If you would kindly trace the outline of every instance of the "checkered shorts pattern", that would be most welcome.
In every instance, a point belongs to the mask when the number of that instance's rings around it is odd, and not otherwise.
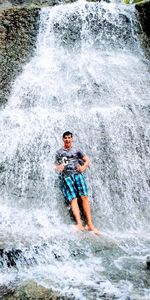
[[[62,178],[61,186],[61,190],[62,190],[64,196],[69,202],[75,198],[77,198],[79,196],[88,196],[88,191],[87,186],[85,181],[84,176],[83,174],[72,174],[72,175]]]

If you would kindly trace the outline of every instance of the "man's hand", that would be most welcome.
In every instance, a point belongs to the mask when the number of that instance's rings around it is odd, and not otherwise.
[[[59,165],[55,165],[55,171],[59,172],[63,172],[64,171],[64,167],[63,163]]]
[[[85,171],[87,167],[83,165],[77,165],[77,171],[81,173]]]
[[[89,167],[90,161],[87,155],[86,154],[83,158],[84,165],[83,163],[83,165],[79,165],[78,163],[77,167],[77,171],[81,173],[83,172]]]

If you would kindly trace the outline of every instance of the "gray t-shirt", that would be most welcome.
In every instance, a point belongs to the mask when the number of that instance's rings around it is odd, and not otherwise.
[[[66,149],[62,147],[62,148],[57,151],[56,153],[55,162],[56,164],[60,164],[63,163],[65,168],[64,169],[63,174],[65,175],[69,175],[79,173],[76,168],[78,164],[83,164],[83,157],[86,155],[83,152],[75,147],[73,147],[70,149]]]

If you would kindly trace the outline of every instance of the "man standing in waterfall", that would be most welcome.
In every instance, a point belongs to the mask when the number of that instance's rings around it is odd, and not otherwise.
[[[86,229],[92,231],[99,236],[100,232],[94,227],[92,220],[90,204],[88,197],[88,191],[86,183],[84,177],[83,173],[89,166],[90,162],[88,156],[84,154],[81,150],[78,149],[73,146],[73,134],[67,130],[63,135],[63,147],[56,152],[55,163],[55,170],[60,173],[61,181],[61,189],[64,196],[70,204],[71,208],[77,224],[77,228],[82,231]],[[82,201],[82,205],[85,216],[88,224],[84,227],[83,226],[80,214],[80,209],[78,203],[78,197],[80,197]]]

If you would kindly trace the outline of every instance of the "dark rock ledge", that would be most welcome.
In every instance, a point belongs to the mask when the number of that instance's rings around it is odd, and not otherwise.
[[[150,0],[146,1],[142,1],[136,4],[135,3],[135,8],[136,8],[140,24],[141,24],[142,29],[141,40],[144,47],[145,52],[149,60],[150,58]]]
[[[0,104],[5,103],[9,94],[11,88],[11,84],[14,80],[17,75],[22,69],[22,65],[29,60],[30,57],[33,53],[35,48],[36,38],[38,32],[39,22],[39,8],[13,8],[0,10],[0,50],[1,54],[0,61],[0,72],[1,76],[0,87]]]
[[[140,2],[135,5],[136,8],[139,14],[140,23],[141,23],[143,30],[149,38],[150,36],[150,1],[148,0],[149,1]]]

